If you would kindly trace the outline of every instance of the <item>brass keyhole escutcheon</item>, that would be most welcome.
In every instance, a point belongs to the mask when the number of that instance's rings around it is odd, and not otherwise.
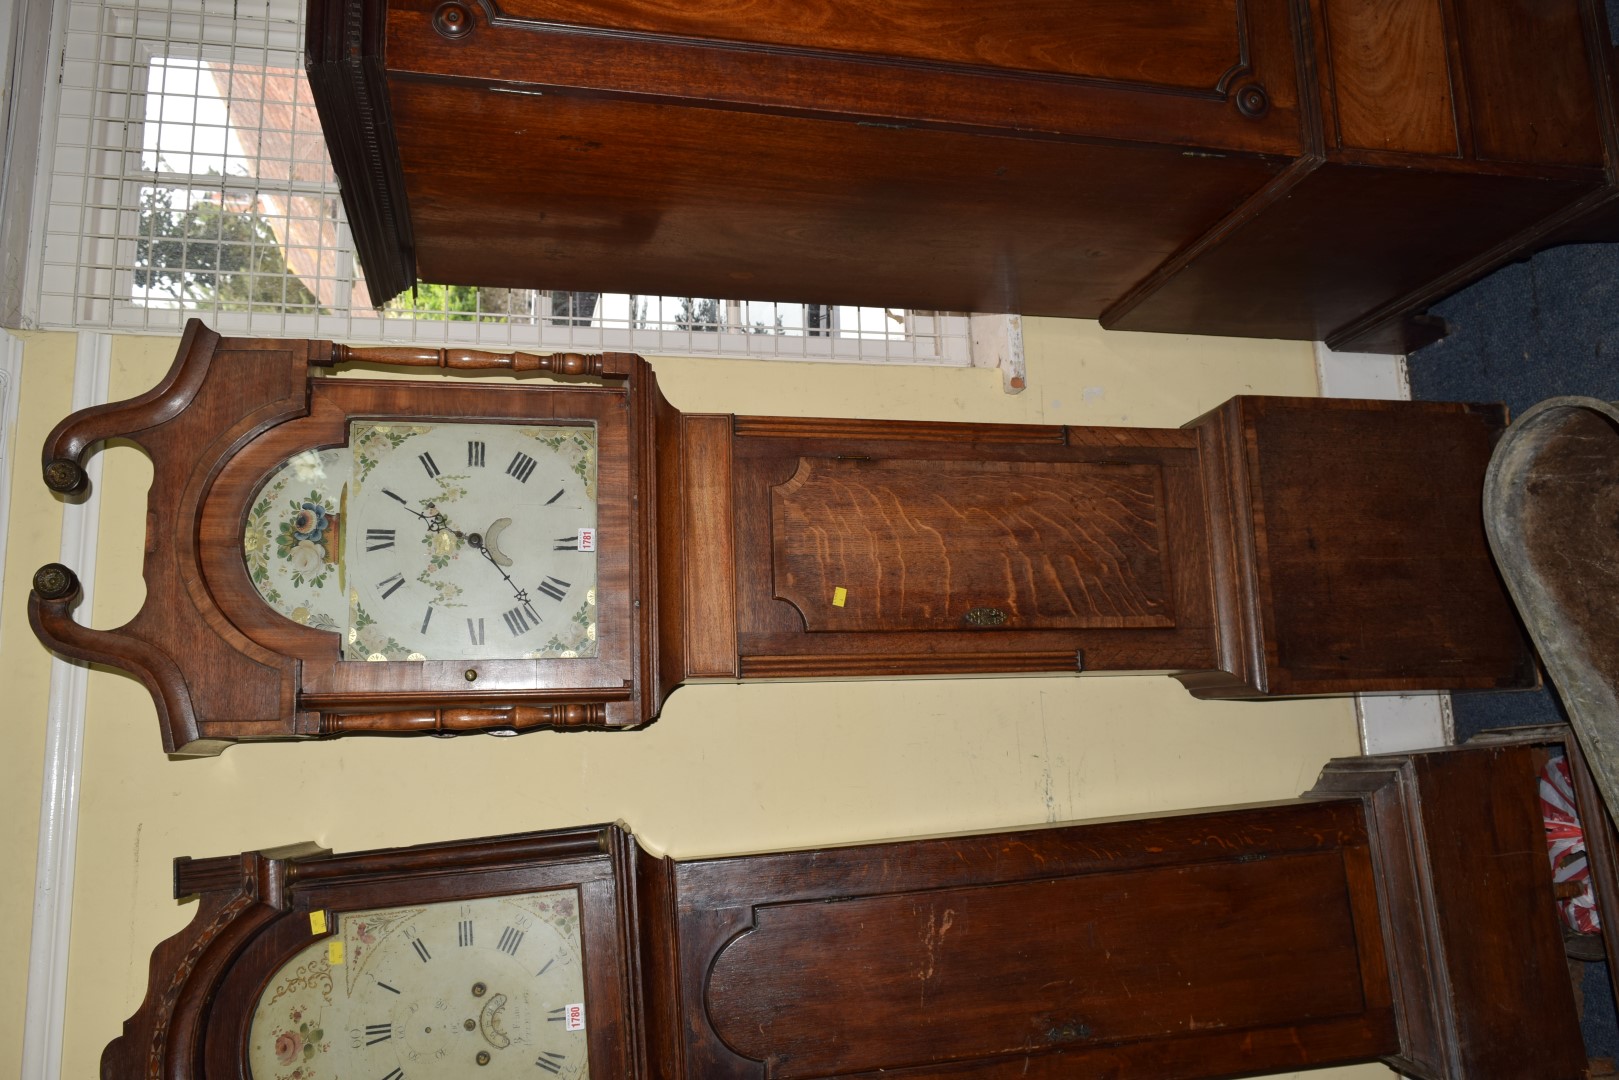
[[[1008,617],[1006,613],[1000,609],[989,606],[981,606],[969,610],[963,617],[963,621],[973,627],[994,627],[1004,625],[1007,621]]]

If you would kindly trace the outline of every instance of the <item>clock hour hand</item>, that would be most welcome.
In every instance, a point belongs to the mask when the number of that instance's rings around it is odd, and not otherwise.
[[[406,499],[390,489],[383,488],[382,493],[400,504],[404,509],[424,522],[428,532],[448,532],[459,538],[464,538],[463,534],[450,526],[446,517],[433,503],[426,504],[431,513],[424,513],[412,507]]]

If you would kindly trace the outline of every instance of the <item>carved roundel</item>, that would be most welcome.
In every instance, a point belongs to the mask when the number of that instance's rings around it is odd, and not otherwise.
[[[451,40],[464,39],[475,29],[471,11],[466,5],[452,1],[440,4],[435,10],[432,19],[432,25],[439,34]]]
[[[1254,119],[1260,118],[1268,113],[1270,106],[1267,92],[1258,84],[1248,84],[1238,89],[1234,97],[1236,107],[1244,116]]]

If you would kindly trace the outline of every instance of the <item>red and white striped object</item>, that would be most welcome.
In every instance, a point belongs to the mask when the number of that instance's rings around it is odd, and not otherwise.
[[[1600,932],[1600,922],[1591,881],[1583,830],[1579,818],[1566,758],[1558,757],[1550,760],[1541,771],[1539,789],[1554,884],[1575,883],[1580,887],[1576,895],[1558,901],[1561,918],[1573,930],[1580,933]]]

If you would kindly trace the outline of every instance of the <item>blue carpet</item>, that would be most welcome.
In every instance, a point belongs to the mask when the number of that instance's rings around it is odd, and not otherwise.
[[[1446,338],[1411,355],[1408,360],[1413,396],[1422,400],[1505,401],[1516,415],[1547,396],[1578,395],[1619,401],[1619,245],[1586,245],[1557,248],[1503,269],[1435,306],[1430,312],[1445,319],[1450,331]],[[1562,706],[1550,688],[1536,693],[1477,693],[1453,695],[1458,741],[1486,729],[1567,721]],[[1606,964],[1584,965],[1585,1033],[1588,1052],[1594,1057],[1619,1058],[1619,1031]],[[1609,0],[1610,20],[1619,24],[1619,0]]]

